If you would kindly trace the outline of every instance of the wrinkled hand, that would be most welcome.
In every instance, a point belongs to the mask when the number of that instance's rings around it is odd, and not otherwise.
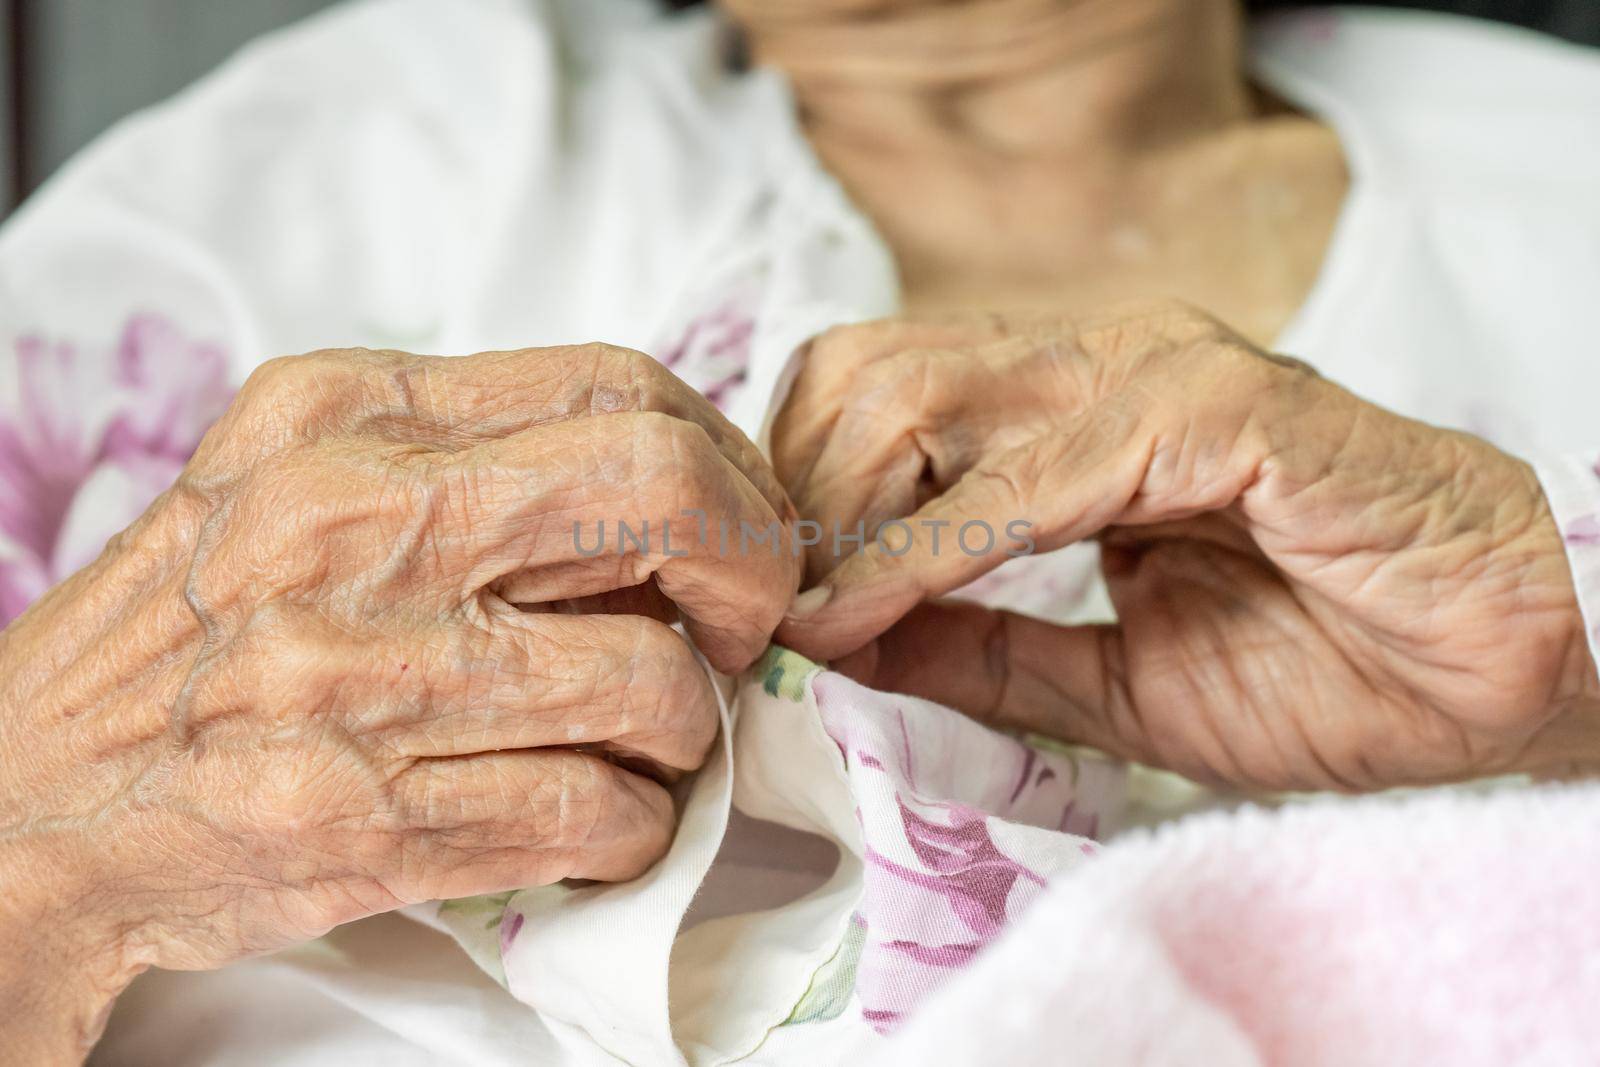
[[[826,531],[811,566],[820,584],[797,599],[777,638],[877,686],[930,697],[1007,726],[1046,732],[1211,781],[1260,787],[1364,789],[1514,769],[1555,771],[1595,763],[1600,747],[1598,684],[1559,535],[1531,468],[1479,439],[1398,417],[1361,400],[1294,361],[1264,354],[1205,315],[1169,305],[1075,323],[891,322],[836,329],[817,340],[774,430],[775,465],[800,510]],[[1064,628],[971,605],[925,604],[1005,562],[1006,526],[1020,518],[1041,552],[1096,537],[1118,624]],[[839,562],[829,553],[832,532],[909,516],[905,527]],[[977,519],[1000,535],[994,551],[972,556],[953,547],[959,526]]]
[[[445,359],[357,350],[277,360],[257,371],[172,489],[94,564],[52,592],[0,636],[0,999],[8,1006],[0,1044],[33,1064],[82,1055],[113,995],[143,967],[208,968],[320,934],[336,924],[412,902],[577,878],[624,879],[638,874],[667,848],[675,812],[659,778],[700,765],[717,729],[715,696],[689,645],[662,620],[677,612],[711,663],[731,672],[757,657],[799,582],[791,553],[721,556],[698,536],[691,508],[765,528],[794,514],[754,446],[691,390],[643,355],[596,344]],[[649,544],[618,548],[615,523],[651,531]],[[622,605],[645,614],[582,613]],[[612,540],[593,555],[599,522]]]

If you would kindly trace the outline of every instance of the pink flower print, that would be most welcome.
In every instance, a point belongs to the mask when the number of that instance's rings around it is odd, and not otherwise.
[[[519,912],[507,910],[503,913],[499,927],[499,942],[502,959],[515,942],[525,922],[525,916]]]
[[[700,391],[716,406],[725,410],[746,379],[755,329],[755,309],[759,293],[752,283],[744,283],[724,294],[706,311],[691,319],[678,336],[656,347],[661,363],[690,385]]]
[[[114,345],[97,347],[27,335],[15,339],[15,398],[0,411],[0,624],[8,623],[48,588],[91,561],[112,535],[129,524],[174,480],[208,426],[222,413],[231,397],[225,355],[218,346],[191,341],[166,319],[153,315],[131,316]]]
[[[946,898],[955,914],[975,936],[986,939],[999,932],[1005,921],[1007,902],[1019,877],[1042,887],[1045,880],[999,851],[988,833],[986,815],[953,803],[944,806],[950,816],[949,824],[940,824],[917,814],[896,797],[908,844],[927,873],[905,868],[868,849],[867,859],[904,880]]]
[[[1574,520],[1565,528],[1564,535],[1568,544],[1576,546],[1591,546],[1600,545],[1600,514],[1588,514]]]
[[[1064,753],[1040,750],[912,698],[875,692],[834,673],[822,672],[810,683],[822,724],[844,755],[862,831],[865,883],[857,914],[865,933],[854,989],[866,1021],[881,1032],[891,1031],[923,998],[969,961],[1044,889],[1048,876],[1092,855],[1081,839],[1055,837],[1061,829],[1093,831],[1120,794],[1121,772],[1074,761]]]
[[[1000,933],[1011,916],[1033,898],[1045,885],[1045,879],[999,849],[990,834],[986,815],[956,803],[933,805],[924,815],[896,795],[904,845],[882,840],[882,848],[898,852],[907,847],[911,856],[899,861],[868,842],[864,854],[867,879],[860,910],[869,934],[863,948],[856,989],[867,1020],[882,1032],[889,1032],[903,1016]]]

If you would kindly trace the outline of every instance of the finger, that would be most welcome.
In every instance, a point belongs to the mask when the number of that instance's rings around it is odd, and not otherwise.
[[[373,635],[358,637],[312,608],[258,614],[233,641],[252,654],[226,658],[195,675],[188,695],[193,727],[246,705],[273,708],[284,723],[333,720],[345,736],[359,737],[382,757],[423,758],[511,749],[593,744],[611,753],[639,757],[656,767],[688,771],[701,765],[718,729],[718,702],[707,673],[686,639],[663,623],[642,616],[530,614],[493,604],[395,633],[375,624]]]
[[[441,555],[444,579],[453,579],[462,601],[511,574],[517,575],[518,594],[544,602],[582,597],[637,585],[651,577],[681,612],[691,637],[719,670],[740,671],[760,654],[798,583],[801,563],[786,520],[714,446],[700,425],[653,413],[625,413],[552,427],[541,427],[479,446],[455,458],[433,481],[443,485],[434,540],[454,547]]]
[[[952,488],[885,532],[865,549],[849,558],[819,585],[797,597],[779,629],[777,640],[813,658],[830,659],[854,650],[887,629],[920,602],[952,591],[994,569],[1012,555],[1033,549],[1048,551],[1090,536],[1116,520],[1139,490],[1149,459],[1150,442],[1137,417],[1120,404],[1099,406],[1032,447],[1013,450],[967,472]]]
[[[913,512],[918,485],[938,451],[928,443],[959,402],[954,399],[957,380],[969,377],[959,369],[970,361],[959,352],[917,349],[894,354],[856,372],[851,393],[843,397],[834,422],[805,476],[787,483],[800,514],[823,524],[824,530],[851,529],[860,521],[870,531],[881,520]]]
[[[947,601],[921,605],[862,649],[833,663],[837,670],[870,687],[932,700],[999,727],[1046,734],[1066,741],[1087,744],[1129,759],[1148,760],[1151,755],[1140,733],[1128,734],[1119,724],[1130,712],[1121,634],[1116,626],[1063,627],[970,603]]]
[[[408,657],[408,670],[395,673],[394,686],[408,698],[380,722],[367,723],[366,734],[390,751],[411,757],[435,757],[507,750],[586,744],[676,770],[691,770],[700,767],[718,730],[718,704],[710,679],[687,640],[662,622],[639,616],[526,614],[502,608],[483,621],[457,621],[439,628],[433,640]]]
[[[918,349],[953,349],[960,346],[986,344],[1035,326],[993,314],[932,320],[894,319],[835,327],[806,343],[800,372],[773,426],[773,463],[784,485],[800,485],[809,479],[811,469],[848,398],[856,388],[855,377],[863,369],[904,351]]]
[[[748,438],[699,393],[646,354],[618,346],[594,344],[486,352],[460,357],[407,357],[381,381],[388,400],[375,424],[398,423],[407,441],[419,433],[440,448],[453,451],[472,447],[539,426],[619,412],[654,412],[698,424],[724,456],[737,467],[780,514],[787,508],[787,498],[766,460]]]
[[[788,485],[801,514],[821,522],[825,530],[854,528],[858,522],[870,531],[885,520],[910,514],[922,501],[917,496],[946,490],[985,455],[1016,447],[1045,432],[1083,407],[1083,390],[1071,372],[1072,364],[1084,362],[1081,353],[1024,336],[960,350],[908,350],[884,359],[861,371],[805,481]]]
[[[1290,588],[1276,567],[1257,552],[1235,552],[1215,541],[1167,538],[1105,551],[1103,562],[1111,598],[1126,633],[1126,707],[1117,722],[1125,737],[1140,732],[1154,762],[1199,780],[1277,789],[1371,789],[1405,779],[1405,772],[1384,770],[1389,754],[1410,751],[1409,722],[1386,713],[1387,695],[1367,682],[1349,652],[1344,622],[1313,590]],[[1362,707],[1366,714],[1351,716],[1351,706]],[[1080,684],[1062,677],[1064,688]]]
[[[1375,731],[1350,718],[1347,702],[1322,703],[1315,695],[1329,688],[1328,675],[1315,679],[1322,637],[1294,595],[1258,561],[1204,542],[1163,540],[1132,550],[1108,550],[1105,564],[1120,625],[1059,626],[970,604],[925,604],[860,651],[834,666],[869,685],[943,702],[991,724],[1090,745],[1120,757],[1176,771],[1199,781],[1277,788],[1372,788],[1386,779],[1370,769],[1384,761],[1370,756],[1395,745],[1394,719],[1374,715]],[[1342,678],[1332,688],[1348,691]]]
[[[675,817],[671,796],[660,785],[591,754],[553,750],[417,761],[397,777],[394,786],[399,817],[407,828],[398,860],[402,895],[413,900],[451,898],[580,878],[617,882],[638,876],[664,854],[671,841]]]

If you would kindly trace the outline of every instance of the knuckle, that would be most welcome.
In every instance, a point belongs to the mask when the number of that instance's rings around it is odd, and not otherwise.
[[[636,449],[641,450],[644,459],[659,462],[663,455],[671,456],[672,450],[687,442],[686,424],[670,415],[656,411],[640,411],[632,417],[632,435]]]
[[[570,365],[584,368],[584,382],[590,415],[629,411],[640,412],[659,410],[663,405],[672,380],[670,372],[656,360],[640,351],[603,342],[589,342],[566,350]]]
[[[611,817],[617,803],[617,774],[622,773],[604,760],[591,756],[578,756],[564,761],[553,787],[559,795],[553,822],[548,834],[551,845],[583,851],[596,839],[599,830]]]
[[[651,356],[639,350],[602,342],[591,342],[590,348],[608,360],[616,362],[630,374],[641,380],[656,380],[669,373],[661,363]]]
[[[654,412],[640,414],[645,423],[638,443],[647,450],[642,463],[642,472],[652,484],[672,487],[677,497],[695,501],[704,500],[719,482],[721,460],[719,452],[705,429],[697,423]]]
[[[616,357],[621,360],[633,409],[648,411],[659,411],[666,408],[679,384],[677,379],[665,366],[646,354],[629,349],[615,349]]]
[[[238,394],[237,405],[249,425],[244,428],[247,435],[258,432],[260,419],[298,419],[298,409],[307,401],[309,377],[304,362],[305,356],[284,356],[272,359],[256,368],[245,381]]]
[[[866,327],[859,324],[848,324],[829,327],[814,337],[811,342],[810,358],[819,362],[826,362],[837,357],[843,351],[854,346],[853,342]]]
[[[396,776],[390,788],[390,797],[387,809],[396,828],[423,829],[448,826],[453,821],[450,817],[452,805],[458,813],[462,802],[453,780],[439,773],[425,763],[415,763],[406,771]]]
[[[834,325],[813,338],[808,358],[825,367],[840,363],[847,368],[854,365],[858,356],[865,350],[889,336],[900,324],[895,320],[885,319],[865,322]]]
[[[349,365],[347,360],[359,350],[318,350],[302,354],[281,356],[264,362],[247,379],[243,390],[248,394],[268,397],[301,396],[312,384],[327,385],[335,378],[343,376]]]
[[[656,361],[644,353],[628,347],[597,340],[583,343],[576,346],[576,350],[587,357],[600,362],[617,363],[624,367],[632,369],[650,365],[659,366]]]
[[[937,368],[932,353],[925,350],[909,350],[869,365],[858,372],[859,388],[848,403],[849,407],[861,413],[894,413],[907,414],[922,409]]]
[[[617,670],[607,675],[621,675],[621,685],[613,698],[616,703],[613,738],[628,749],[648,753],[672,766],[699,766],[717,731],[717,718],[711,684],[685,638],[679,637],[670,626],[652,619],[630,619],[607,628],[606,639],[613,647]]]
[[[282,393],[297,385],[301,381],[306,355],[286,355],[269,359],[258,366],[246,379],[241,391],[246,396]]]
[[[639,616],[633,636],[635,660],[649,665],[654,681],[668,682],[675,677],[698,670],[698,665],[688,644],[669,625],[654,619]]]
[[[434,418],[434,392],[437,376],[448,368],[448,361],[435,357],[414,357],[385,353],[374,370],[373,392],[375,399],[375,415],[414,421]]]
[[[1201,309],[1181,301],[1169,301],[1158,312],[1156,318],[1160,334],[1179,346],[1214,347],[1234,339],[1234,335],[1218,320]]]
[[[1211,321],[1210,316],[1194,304],[1180,298],[1165,298],[1155,302],[1152,307],[1152,314],[1160,320],[1174,324],[1192,323]]]
[[[702,717],[699,713],[707,695],[708,680],[687,642],[669,627],[654,620],[643,620],[637,635],[633,674],[629,687],[632,692],[645,695],[655,714],[655,729],[681,729],[687,724],[692,733]]]
[[[1077,338],[1083,349],[1097,359],[1120,364],[1126,369],[1145,367],[1149,360],[1191,360],[1239,344],[1239,339],[1212,316],[1182,301],[1169,299],[1140,305],[1102,321],[1086,325]]]
[[[437,387],[455,393],[464,392],[474,400],[494,395],[504,396],[510,390],[518,390],[518,395],[534,395],[560,400],[558,386],[574,380],[586,380],[590,369],[582,362],[587,345],[568,345],[484,350],[461,356],[413,356],[408,362],[438,381]]]
[[[229,507],[215,515],[214,547],[206,557],[267,587],[326,590],[387,559],[394,577],[400,577],[398,564],[425,556],[436,512],[444,503],[440,489],[389,469],[375,472],[367,464],[325,454],[316,447],[269,456],[248,471],[236,487]]]
[[[401,361],[401,354],[360,349],[327,349],[297,355],[277,357],[259,366],[249,377],[240,391],[239,404],[248,416],[243,432],[270,440],[312,436],[324,426],[334,423],[361,402],[362,390],[357,386],[364,373],[374,366],[392,366]]]

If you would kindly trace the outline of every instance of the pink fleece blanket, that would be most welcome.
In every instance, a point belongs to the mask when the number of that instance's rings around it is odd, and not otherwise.
[[[1144,1065],[1589,1064],[1600,1062],[1600,785],[1505,789],[1482,795],[1438,792],[1403,799],[1321,800],[1283,809],[1200,816],[1111,844],[1096,862],[1060,879],[973,965],[933,994],[895,1038],[882,1062],[894,1064],[1140,1064]]]

